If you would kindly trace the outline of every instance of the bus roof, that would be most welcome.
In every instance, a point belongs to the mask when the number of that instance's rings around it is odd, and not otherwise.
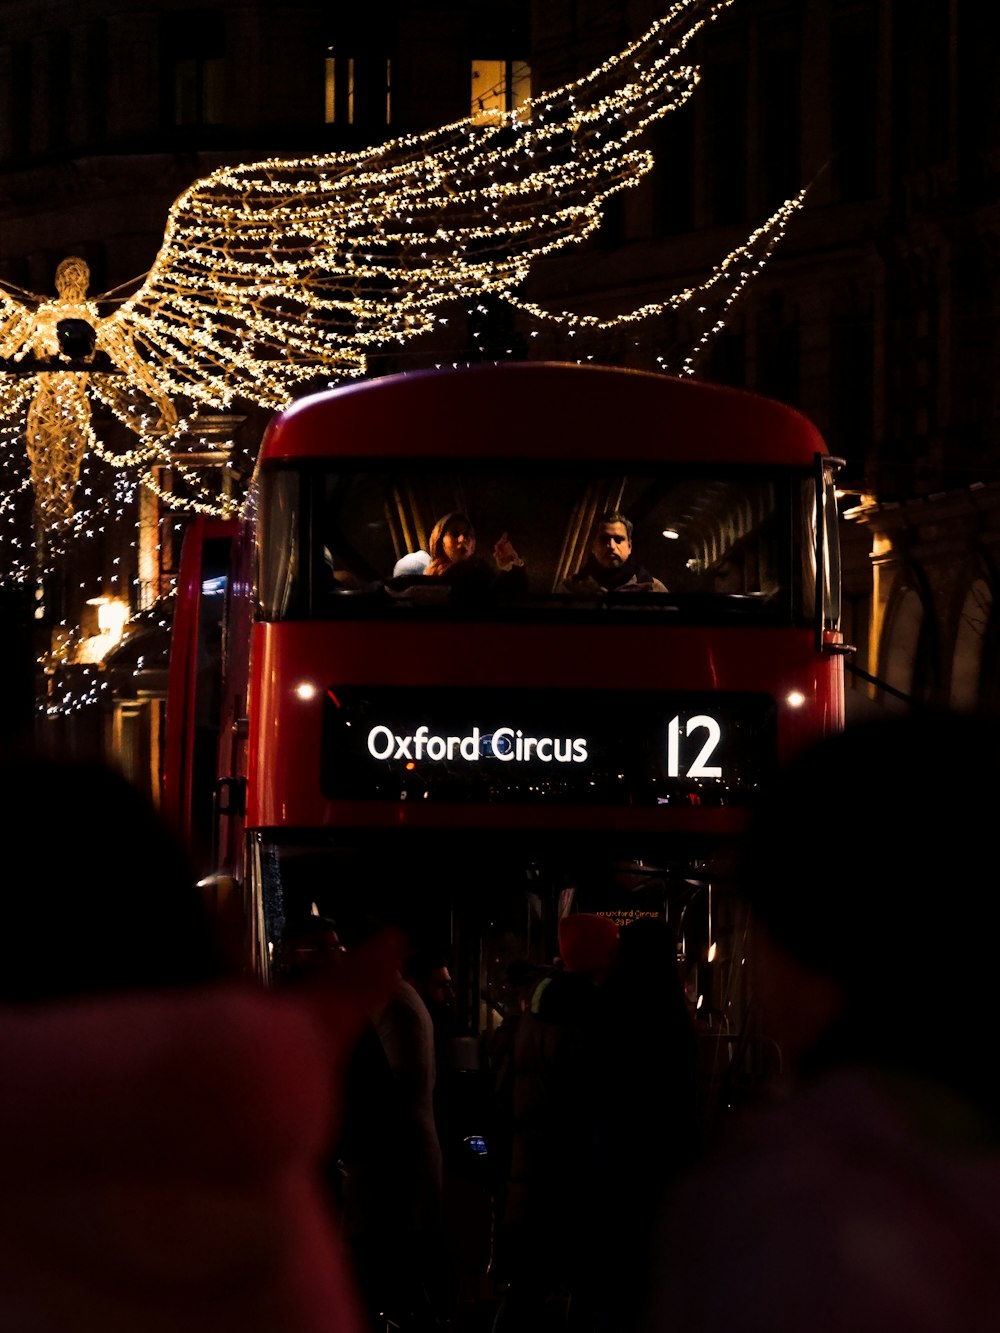
[[[566,459],[692,460],[806,467],[827,450],[819,431],[804,415],[786,405],[748,391],[656,373],[615,367],[546,362],[497,362],[412,371],[354,383],[304,397],[274,418],[265,433],[259,461],[347,456],[419,458],[480,457]]]

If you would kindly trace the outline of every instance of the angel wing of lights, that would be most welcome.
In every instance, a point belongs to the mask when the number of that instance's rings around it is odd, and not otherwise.
[[[0,290],[0,354],[9,366],[23,359],[58,356],[57,322],[78,317],[96,329],[96,350],[119,374],[58,370],[17,379],[0,374],[0,419],[27,407],[28,449],[36,507],[50,523],[68,518],[81,457],[88,448],[115,465],[137,467],[149,484],[151,462],[175,458],[190,424],[179,403],[226,411],[239,398],[277,409],[287,404],[301,385],[325,375],[329,381],[365,375],[370,352],[403,343],[432,327],[444,303],[489,293],[518,304],[517,290],[537,260],[594,234],[609,198],[635,184],[654,164],[642,132],[690,98],[699,77],[687,54],[698,31],[734,0],[679,0],[639,40],[576,82],[530,100],[516,111],[472,118],[356,152],[257,162],[219,169],[194,183],[172,204],[161,249],[137,290],[103,318],[86,294],[87,266],[77,259],[59,266],[56,301],[22,302]],[[702,286],[617,318],[638,318],[710,292],[713,312],[731,300],[783,230],[791,200]],[[125,455],[105,455],[90,422],[89,394],[135,431],[139,447]],[[520,303],[520,309],[540,319],[580,323],[580,316]]]

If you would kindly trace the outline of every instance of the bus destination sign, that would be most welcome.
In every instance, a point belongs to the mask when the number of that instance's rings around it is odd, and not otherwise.
[[[327,799],[422,800],[533,803],[564,802],[639,805],[694,803],[719,806],[744,804],[775,766],[776,720],[773,699],[761,694],[445,689],[380,689],[331,685],[324,700],[321,786]]]

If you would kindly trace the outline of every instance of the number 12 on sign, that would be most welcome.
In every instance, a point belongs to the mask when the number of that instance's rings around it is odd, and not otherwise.
[[[682,723],[679,716],[675,716],[668,722],[667,755],[667,776],[672,777],[681,777],[680,753],[682,736],[690,738],[695,731],[706,731],[707,735],[692,763],[688,766],[684,775],[689,778],[718,778],[722,776],[722,767],[709,763],[720,743],[722,734],[719,722],[711,715],[701,714],[690,718],[686,723]]]

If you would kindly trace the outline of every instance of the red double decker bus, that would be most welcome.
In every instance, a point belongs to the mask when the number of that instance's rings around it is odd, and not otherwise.
[[[176,606],[164,804],[200,847],[204,872],[222,876],[244,903],[249,954],[266,977],[289,921],[314,908],[337,919],[386,916],[451,947],[465,1030],[484,1034],[504,1009],[503,968],[514,956],[548,962],[556,950],[556,919],[567,910],[666,915],[677,931],[691,1001],[726,1031],[742,1021],[746,926],[729,882],[730,853],[758,784],[795,749],[844,724],[835,469],[818,430],[795,410],[753,394],[687,379],[590,365],[506,362],[406,373],[337,388],[296,402],[269,425],[239,523],[197,519],[188,531]],[[401,559],[429,549],[436,522],[458,514],[477,539],[477,578],[397,571]],[[593,560],[596,534],[611,513],[644,577],[614,588],[574,577]]]

